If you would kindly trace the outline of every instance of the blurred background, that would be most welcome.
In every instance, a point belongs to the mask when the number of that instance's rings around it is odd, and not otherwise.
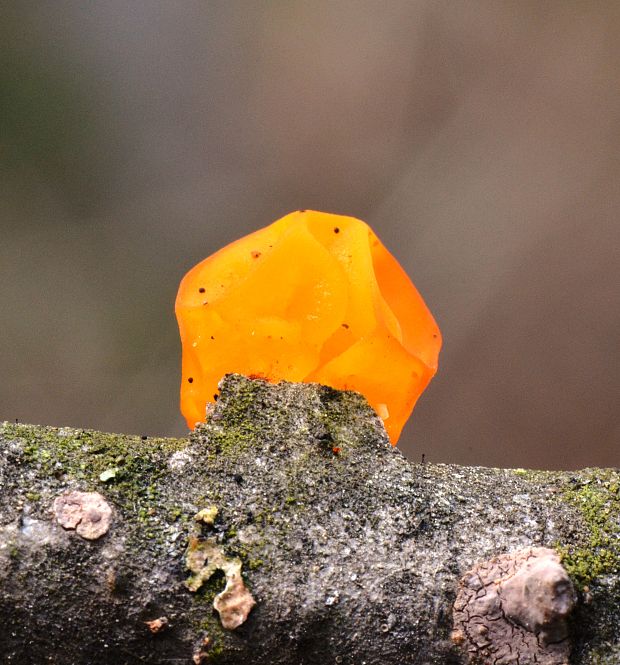
[[[494,466],[561,468],[620,464],[620,85],[620,3],[553,1],[295,1],[3,2],[0,14],[0,419],[152,435],[182,435],[187,431],[178,409],[180,346],[173,309],[178,282],[190,267],[223,245],[300,207],[354,215],[370,223],[415,282],[442,329],[444,340],[439,373],[421,399],[398,445],[412,459]]]

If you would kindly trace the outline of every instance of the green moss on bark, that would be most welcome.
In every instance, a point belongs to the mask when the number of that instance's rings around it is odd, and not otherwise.
[[[582,544],[569,546],[563,545],[559,547],[564,565],[575,582],[581,589],[592,584],[597,578],[620,573],[620,473],[612,470],[603,470],[597,469],[587,471],[571,479],[569,486],[564,491],[564,500],[579,511],[587,530],[582,539]]]

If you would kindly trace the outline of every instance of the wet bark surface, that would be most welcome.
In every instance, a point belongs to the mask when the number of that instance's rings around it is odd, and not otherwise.
[[[525,548],[545,546],[557,551],[576,588],[576,607],[568,623],[572,664],[620,663],[620,474],[610,468],[566,473],[411,464],[389,442],[380,421],[361,396],[311,384],[269,384],[232,375],[222,382],[220,397],[207,422],[185,439],[156,439],[5,423],[0,426],[0,661],[8,663],[227,663],[310,665],[314,663],[443,665],[486,661],[483,653],[468,652],[453,634],[453,607],[462,576],[480,562]],[[516,653],[516,664],[530,662]]]

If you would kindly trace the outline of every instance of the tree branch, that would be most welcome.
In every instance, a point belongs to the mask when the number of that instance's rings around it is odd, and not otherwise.
[[[620,663],[620,474],[612,469],[562,473],[411,464],[389,444],[380,421],[361,396],[311,384],[269,384],[231,375],[222,382],[220,399],[210,418],[185,440],[155,439],[4,423],[0,428],[0,662],[21,664],[52,662],[58,665],[143,663],[354,664],[534,663],[525,645],[529,634],[542,650],[535,662],[561,663],[571,649],[571,664]],[[572,597],[576,605],[566,625],[549,629],[544,611],[530,627],[521,604],[511,616],[505,594],[516,586],[528,590],[543,574],[549,582],[549,603]],[[468,610],[467,594],[487,599],[513,636],[508,648]],[[545,546],[559,552],[563,567],[544,549],[552,568],[532,563],[536,548]],[[545,645],[544,635],[555,635],[563,649]],[[546,601],[532,597],[525,607],[541,608]],[[561,587],[565,569],[576,589]],[[507,573],[513,560],[530,566]],[[498,591],[492,606],[490,589]]]

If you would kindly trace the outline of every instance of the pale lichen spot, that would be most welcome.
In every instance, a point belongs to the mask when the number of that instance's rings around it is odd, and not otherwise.
[[[112,517],[112,509],[103,496],[96,492],[88,492],[72,491],[58,496],[53,502],[53,512],[57,522],[64,528],[68,530],[75,530],[77,534],[86,539],[91,540],[97,539],[104,535],[109,529]]]

